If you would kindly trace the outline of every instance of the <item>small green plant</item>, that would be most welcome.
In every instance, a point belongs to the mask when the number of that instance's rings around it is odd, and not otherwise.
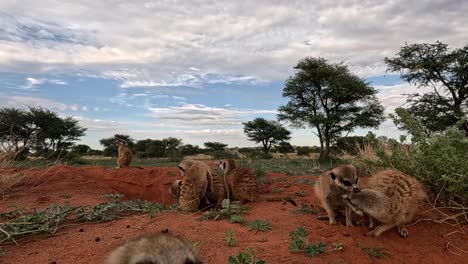
[[[306,178],[302,179],[299,179],[294,182],[296,183],[310,185],[312,186],[316,184],[315,183],[313,180]]]
[[[291,243],[289,247],[289,251],[293,253],[301,252],[305,252],[308,257],[314,257],[324,252],[326,245],[324,242],[320,242],[317,244],[311,244],[306,238],[309,234],[306,228],[300,225],[297,230],[289,232],[289,236],[291,240]]]
[[[230,247],[234,246],[235,242],[234,235],[234,230],[231,228],[225,232],[225,241],[227,246]]]
[[[278,188],[272,187],[270,192],[273,193],[280,193],[284,192],[284,188]]]
[[[201,221],[209,219],[215,220],[227,219],[232,223],[243,223],[245,222],[242,217],[241,214],[250,209],[250,208],[242,206],[241,206],[239,202],[230,202],[230,200],[226,199],[222,201],[222,209],[218,210],[213,209],[207,212],[200,218],[197,220]]]
[[[311,207],[311,206],[306,203],[302,201],[301,204],[302,205],[298,208],[291,211],[294,213],[299,214],[316,214],[316,210]]]
[[[250,230],[254,230],[258,232],[261,231],[265,231],[272,230],[272,227],[270,222],[261,220],[256,220],[252,222],[248,222],[247,225],[250,229]]]
[[[302,197],[306,196],[306,192],[304,191],[296,191],[298,192],[294,192],[293,195],[295,196]]]
[[[41,233],[53,234],[62,226],[66,224],[93,222],[106,222],[129,215],[146,213],[150,216],[167,209],[162,205],[136,199],[135,200],[121,201],[122,195],[117,195],[113,194],[104,196],[111,200],[94,206],[73,207],[68,204],[53,204],[42,210],[34,210],[26,213],[21,210],[17,210],[6,213],[2,216],[10,220],[0,223],[0,244],[11,242],[16,243],[18,239],[24,238],[36,234],[43,234]]]
[[[376,258],[381,258],[387,255],[384,251],[384,248],[379,246],[370,247],[366,247],[361,245],[358,245],[363,252],[364,252],[373,260]]]
[[[64,194],[60,197],[67,199],[71,198],[71,195],[69,194]]]
[[[254,249],[248,247],[246,250],[246,252],[239,252],[238,256],[236,257],[230,256],[228,259],[228,264],[263,264],[267,263],[263,260],[257,260],[255,255],[256,253]]]

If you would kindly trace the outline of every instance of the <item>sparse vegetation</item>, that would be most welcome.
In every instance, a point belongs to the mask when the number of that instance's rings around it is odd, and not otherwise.
[[[231,228],[225,232],[225,242],[228,247],[230,247],[234,246],[235,242],[234,235],[234,230]]]
[[[256,221],[248,222],[246,225],[251,229],[249,230],[253,230],[257,232],[261,231],[264,232],[270,230],[272,230],[272,227],[270,222],[261,220],[254,220]]]
[[[376,258],[381,258],[387,255],[385,252],[383,247],[378,246],[370,247],[366,247],[362,245],[358,245],[359,248],[364,252],[373,260]]]
[[[43,210],[34,210],[31,212],[25,212],[21,210],[16,210],[5,213],[1,216],[8,218],[7,221],[0,223],[0,244],[11,242],[17,244],[18,239],[37,234],[53,234],[60,228],[66,224],[74,223],[93,222],[107,222],[115,219],[133,214],[141,214],[146,213],[151,217],[155,214],[165,210],[164,205],[138,200],[121,201],[122,195],[108,195],[109,201],[94,206],[74,207],[67,204],[54,204],[49,206]]]
[[[208,219],[215,220],[228,219],[230,223],[243,223],[245,222],[242,217],[241,214],[250,209],[250,208],[243,206],[241,206],[239,202],[231,202],[230,200],[226,199],[222,201],[222,208],[219,210],[212,209],[204,214],[200,219],[199,217],[199,221],[207,220]]]
[[[289,232],[289,236],[291,240],[291,243],[289,247],[289,251],[293,253],[301,252],[305,252],[308,257],[314,257],[324,252],[325,252],[326,244],[322,241],[317,244],[311,244],[306,238],[309,234],[306,228],[300,225],[297,230]]]
[[[315,214],[317,213],[315,209],[314,209],[309,205],[306,202],[302,201],[300,207],[293,210],[292,211],[293,213],[300,214]]]
[[[302,184],[311,185],[311,186],[315,185],[315,182],[313,180],[306,178],[302,178],[304,179],[299,179],[295,181],[295,183]]]
[[[238,256],[236,257],[232,257],[231,255],[228,259],[228,263],[231,264],[263,264],[267,263],[263,260],[257,260],[256,255],[256,253],[254,249],[248,247],[246,250],[246,252],[239,252]]]

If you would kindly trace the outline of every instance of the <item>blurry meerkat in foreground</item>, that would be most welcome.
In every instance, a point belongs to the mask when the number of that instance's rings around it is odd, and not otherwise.
[[[374,228],[376,219],[380,224],[366,235],[376,237],[389,230],[397,226],[398,233],[403,237],[408,237],[408,231],[405,225],[413,220],[421,203],[427,196],[421,184],[414,178],[394,170],[384,170],[374,175],[369,179],[368,188],[363,189],[358,193],[351,193],[344,195],[345,201],[350,208],[361,211],[369,216],[370,222],[369,228]]]
[[[227,159],[220,161],[219,166],[224,174],[223,178],[225,187],[227,193],[227,197],[232,200],[237,200],[242,203],[260,201],[262,200],[267,201],[285,201],[289,202],[295,206],[298,206],[293,199],[289,197],[260,197],[258,191],[258,183],[255,175],[250,168],[237,167],[235,161],[232,159]]]
[[[118,139],[114,142],[118,145],[118,157],[117,162],[118,168],[129,167],[133,157],[133,154],[128,145],[127,141],[122,139]]]
[[[359,179],[357,175],[356,168],[351,164],[338,166],[320,175],[314,187],[316,196],[327,213],[330,225],[336,225],[336,212],[340,210],[345,210],[346,226],[352,226],[353,211],[350,207],[346,206],[343,199],[343,195],[352,192],[359,192]],[[326,218],[320,215],[319,219],[324,219]]]
[[[121,246],[112,251],[105,263],[108,264],[201,264],[203,263],[198,253],[190,243],[179,238],[168,234],[159,234],[145,234],[135,238],[131,239]]]

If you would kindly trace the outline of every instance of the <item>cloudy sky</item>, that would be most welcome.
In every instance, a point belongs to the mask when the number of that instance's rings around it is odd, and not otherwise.
[[[325,0],[319,1],[178,1],[76,0],[72,1],[52,0],[0,0],[0,105],[17,107],[40,106],[51,108],[63,115],[74,116],[88,129],[84,142],[94,147],[99,147],[98,139],[117,133],[127,133],[138,139],[174,136],[181,138],[187,143],[201,144],[206,141],[222,141],[234,146],[251,146],[242,133],[242,122],[260,116],[270,119],[276,118],[276,108],[287,101],[281,95],[285,79],[293,73],[292,68],[304,56],[322,56],[333,62],[345,61],[354,72],[367,79],[380,91],[379,97],[388,112],[405,102],[401,94],[415,90],[393,73],[387,72],[382,58],[394,55],[405,42],[414,43],[442,41],[454,47],[465,46],[468,40],[468,2],[463,0],[385,1],[364,0],[356,1]],[[298,145],[311,145],[319,142],[309,130],[294,131],[292,143]],[[394,136],[398,134],[390,122],[385,122],[377,133],[381,135]]]

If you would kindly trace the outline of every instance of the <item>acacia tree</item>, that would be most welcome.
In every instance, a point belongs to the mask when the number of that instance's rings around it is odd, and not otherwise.
[[[244,133],[246,134],[250,141],[254,141],[256,143],[261,143],[263,152],[267,154],[272,146],[275,146],[281,142],[289,140],[291,132],[284,127],[279,122],[267,120],[263,118],[255,118],[254,120],[244,123]]]
[[[431,132],[441,132],[452,126],[466,116],[468,112],[468,45],[462,48],[449,50],[448,45],[440,42],[431,43],[404,45],[394,58],[384,58],[389,71],[399,72],[404,80],[419,87],[424,87],[431,86],[433,91],[422,95],[418,94],[411,94],[408,98],[409,107],[407,110],[411,114]],[[468,121],[465,121],[462,125],[466,135],[468,136]],[[407,129],[403,125],[401,129]],[[394,119],[399,117],[394,115]]]
[[[294,127],[301,128],[311,127],[315,129],[314,133],[319,137],[320,145],[320,159],[328,158],[331,144],[344,133],[348,134],[358,127],[376,127],[384,120],[383,113],[383,108],[376,97],[376,90],[358,76],[350,72],[346,65],[342,63],[335,64],[327,62],[324,58],[317,58],[307,57],[299,62],[294,68],[296,73],[287,80],[283,92],[283,97],[287,97],[290,101],[279,109],[278,119],[289,121]]]
[[[204,144],[205,148],[211,151],[222,151],[229,145],[219,142],[205,142]]]

